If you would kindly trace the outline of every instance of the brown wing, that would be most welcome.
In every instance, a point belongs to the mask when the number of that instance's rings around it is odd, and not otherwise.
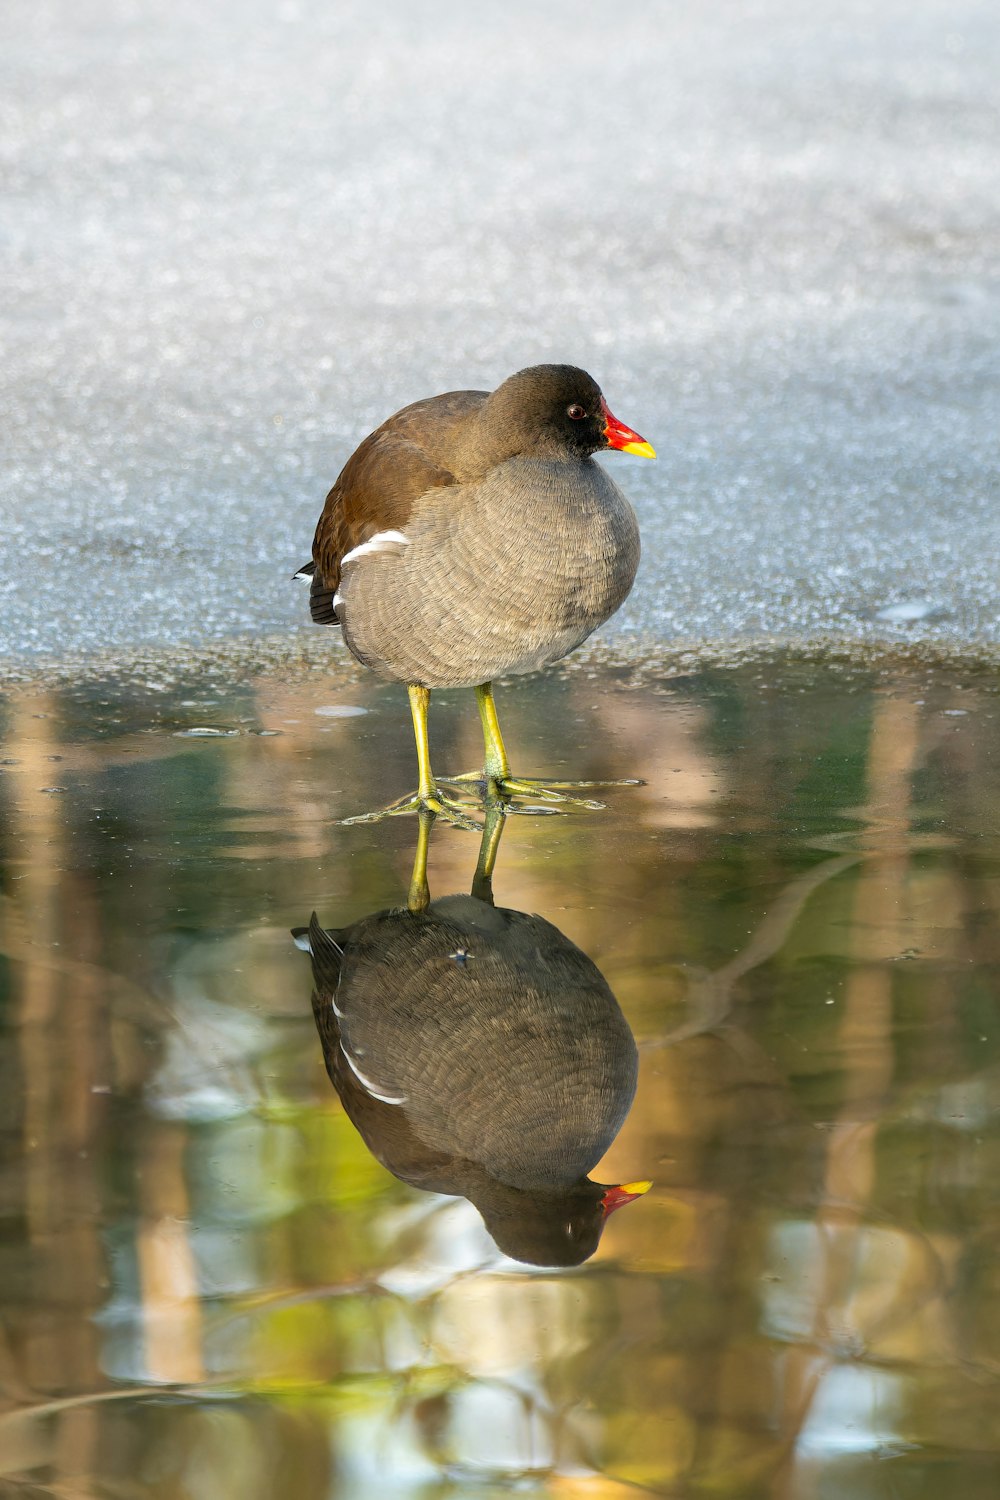
[[[362,442],[347,463],[329,493],[314,536],[310,611],[315,622],[338,623],[333,599],[340,581],[342,559],[347,553],[381,531],[404,529],[417,499],[430,489],[457,484],[454,468],[463,429],[485,399],[487,392],[454,392],[415,403],[395,414]]]

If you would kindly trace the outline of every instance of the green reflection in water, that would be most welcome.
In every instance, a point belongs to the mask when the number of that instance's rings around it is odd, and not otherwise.
[[[939,1496],[944,1485],[983,1500],[1000,1487],[1000,1190],[998,963],[1000,956],[1000,700],[989,676],[923,668],[871,674],[800,662],[773,662],[675,680],[573,669],[507,688],[505,729],[526,772],[600,779],[640,775],[648,785],[609,794],[609,812],[510,822],[494,879],[498,906],[541,914],[599,966],[639,1042],[636,1104],[594,1179],[655,1178],[652,1194],[610,1222],[594,1258],[573,1271],[532,1270],[502,1259],[467,1201],[419,1192],[391,1176],[368,1152],[328,1086],[309,1011],[309,981],[286,933],[314,908],[341,925],[405,901],[414,826],[344,827],[337,820],[406,790],[413,769],[404,704],[393,690],[321,680],[80,687],[9,698],[2,707],[2,957],[0,961],[0,1486],[114,1496],[398,1496],[527,1495]],[[432,731],[442,769],[475,762],[478,732],[457,696],[441,695]],[[429,856],[433,892],[468,892],[476,839],[441,828]]]

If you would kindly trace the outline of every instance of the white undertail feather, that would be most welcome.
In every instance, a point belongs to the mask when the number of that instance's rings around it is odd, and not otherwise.
[[[409,540],[404,534],[397,530],[389,530],[383,532],[379,532],[367,541],[354,548],[342,557],[341,562],[342,569],[348,563],[368,554],[392,550],[398,545],[409,546]]]

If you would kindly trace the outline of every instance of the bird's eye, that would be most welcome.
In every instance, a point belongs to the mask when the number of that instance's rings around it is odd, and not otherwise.
[[[568,416],[575,421],[584,419],[587,415],[585,408],[581,404],[574,403],[569,406],[567,410]]]

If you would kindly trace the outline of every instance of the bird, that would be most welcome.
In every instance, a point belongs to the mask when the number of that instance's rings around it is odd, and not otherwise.
[[[583,783],[529,781],[512,775],[491,685],[497,677],[534,671],[565,657],[619,608],[632,588],[640,556],[639,530],[633,507],[593,455],[606,449],[655,458],[653,446],[612,414],[596,380],[571,364],[542,364],[517,371],[492,391],[460,390],[417,401],[392,415],[362,441],[334,482],[315,530],[312,559],[293,576],[309,580],[311,619],[340,628],[352,654],[381,677],[407,686],[418,758],[418,792],[360,820],[426,809],[469,827],[468,803],[439,786],[477,783],[497,796],[535,794],[548,801],[575,801],[558,790]],[[483,772],[434,778],[428,745],[427,718],[431,690],[474,687],[484,736]]]
[[[513,1258],[535,1265],[574,1266],[594,1254],[609,1214],[647,1191],[652,1183],[596,1184],[587,1175],[615,1139],[634,1101],[638,1053],[632,1033],[606,981],[592,961],[554,926],[539,916],[495,906],[475,896],[455,895],[432,901],[425,910],[389,909],[362,918],[345,929],[324,930],[315,915],[292,935],[310,953],[313,976],[312,1007],[327,1070],[348,1115],[375,1157],[399,1179],[422,1190],[468,1197],[500,1249]]]

